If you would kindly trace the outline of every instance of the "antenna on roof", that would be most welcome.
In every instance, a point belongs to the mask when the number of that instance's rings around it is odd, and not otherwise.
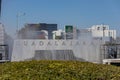
[[[2,4],[2,0],[0,0],[0,21],[1,19],[1,10]]]

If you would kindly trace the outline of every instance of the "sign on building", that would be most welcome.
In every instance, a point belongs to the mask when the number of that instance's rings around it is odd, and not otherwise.
[[[73,33],[73,26],[69,25],[68,25],[66,26],[65,27],[65,32],[68,33]]]
[[[66,26],[65,26],[66,38],[67,39],[73,39],[73,26],[69,25],[68,25]]]

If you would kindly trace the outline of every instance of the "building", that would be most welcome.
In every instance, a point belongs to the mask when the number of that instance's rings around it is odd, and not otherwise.
[[[20,30],[19,30],[18,34],[18,38],[21,39],[43,39],[39,36],[43,36],[43,31],[44,29],[45,33],[49,34],[47,35],[48,37],[48,39],[53,39],[53,33],[52,32],[57,30],[57,24],[51,24],[41,23],[39,24],[26,24],[25,27]],[[46,36],[46,35],[45,34],[45,36]]]
[[[88,38],[92,38],[92,32],[88,29],[77,29],[77,39]]]
[[[7,52],[8,45],[5,44],[5,38],[6,34],[5,33],[4,25],[0,23],[0,60],[4,60],[8,59],[8,50]]]
[[[95,37],[108,38],[115,40],[116,40],[116,30],[111,30],[109,29],[109,25],[105,25],[101,24],[102,25],[94,25],[90,28],[88,29],[92,32],[92,36]]]
[[[0,44],[4,44],[5,42],[5,30],[3,24],[0,23]]]
[[[65,25],[65,39],[73,39],[73,26],[71,25]]]
[[[65,30],[60,29],[56,31],[53,31],[53,39],[78,39],[78,29],[77,28],[72,26],[73,25],[67,25],[66,27],[65,25]]]
[[[62,30],[60,29],[56,31],[53,31],[53,39],[64,39],[64,33],[66,33]]]

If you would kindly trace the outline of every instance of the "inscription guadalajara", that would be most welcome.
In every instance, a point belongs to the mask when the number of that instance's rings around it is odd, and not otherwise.
[[[70,40],[71,41],[65,40],[59,40],[61,41],[57,40],[59,41],[55,40],[43,40],[41,41],[42,40],[38,41],[33,40],[33,41],[24,40],[23,45],[26,46],[38,46],[36,45],[41,46],[73,46],[86,45],[86,42],[84,41],[80,42],[82,41],[74,40],[76,41]],[[92,42],[89,44],[94,45],[94,43]]]

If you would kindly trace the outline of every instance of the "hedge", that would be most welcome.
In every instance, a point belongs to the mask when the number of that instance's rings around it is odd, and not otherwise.
[[[120,80],[120,67],[113,66],[111,65],[95,64],[87,62],[71,61],[54,61],[46,60],[43,60],[39,61],[30,61],[18,62],[14,62],[4,63],[0,64],[0,80]]]

